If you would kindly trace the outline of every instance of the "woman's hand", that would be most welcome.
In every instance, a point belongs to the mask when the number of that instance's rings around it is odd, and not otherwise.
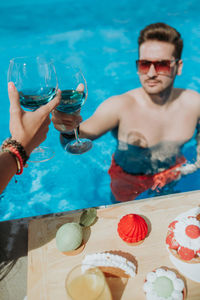
[[[18,141],[24,148],[28,156],[29,156],[31,152],[45,140],[49,129],[49,125],[51,121],[49,115],[55,107],[59,104],[61,96],[61,92],[59,89],[55,98],[45,105],[40,107],[36,111],[32,112],[25,111],[21,108],[19,98],[19,94],[13,82],[8,82],[8,93],[10,101],[10,131],[12,138]]]

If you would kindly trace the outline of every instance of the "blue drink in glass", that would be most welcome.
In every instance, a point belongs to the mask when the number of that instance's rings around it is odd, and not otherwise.
[[[41,106],[46,104],[52,100],[56,94],[56,89],[51,87],[44,87],[46,88],[36,89],[24,89],[26,90],[19,91],[20,99],[20,105],[29,110],[35,110]]]
[[[85,93],[82,91],[73,90],[67,89],[69,90],[63,90],[61,94],[61,99],[60,103],[57,107],[56,109],[59,111],[69,114],[72,114],[80,110],[85,101]]]

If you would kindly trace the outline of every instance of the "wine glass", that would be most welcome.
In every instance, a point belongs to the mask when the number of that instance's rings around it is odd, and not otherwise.
[[[53,99],[56,94],[58,86],[57,78],[55,68],[52,61],[39,56],[37,57],[19,57],[11,59],[10,62],[8,72],[8,82],[13,81],[19,93],[21,106],[26,110],[34,111],[41,106],[44,105]],[[48,147],[39,146],[32,152],[29,161],[34,162],[41,162],[46,161],[50,159],[54,156],[54,152]]]
[[[83,74],[81,70],[77,67],[68,65],[64,63],[59,62],[55,62],[55,66],[58,79],[58,85],[61,90],[61,99],[60,103],[56,108],[56,110],[67,114],[73,114],[78,115],[80,112],[82,106],[85,102],[88,96],[87,83]],[[78,131],[76,127],[74,130],[75,140],[69,141],[65,147],[65,150],[73,154],[81,154],[86,152],[92,148],[92,141],[85,138],[81,140],[78,136]],[[61,125],[61,134],[66,132],[64,125]]]
[[[99,268],[91,265],[77,265],[71,270],[67,276],[65,283],[65,287],[68,294],[72,300],[112,300],[112,295],[103,273]]]

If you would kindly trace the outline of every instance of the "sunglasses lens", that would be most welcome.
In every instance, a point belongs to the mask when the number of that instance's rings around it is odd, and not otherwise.
[[[137,62],[138,72],[142,74],[144,74],[148,73],[149,69],[150,69],[151,63],[150,61],[142,60],[138,60]]]
[[[159,61],[154,63],[155,68],[157,73],[162,74],[170,74],[171,70],[170,65],[170,61],[166,60],[162,60],[164,61]]]

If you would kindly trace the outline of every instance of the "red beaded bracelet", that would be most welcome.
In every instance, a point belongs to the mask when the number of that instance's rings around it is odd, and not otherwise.
[[[23,146],[18,142],[11,137],[11,138],[6,139],[3,143],[1,148],[3,149],[8,147],[11,146],[15,148],[19,153],[23,161],[23,166],[27,165],[26,164],[26,161],[30,158],[27,155],[25,150]]]
[[[19,173],[21,169],[20,163],[18,158],[10,149],[6,148],[5,148],[0,151],[3,153],[8,153],[15,159],[17,166],[17,172],[15,173]]]
[[[23,171],[23,161],[21,155],[20,155],[18,150],[12,146],[10,145],[7,147],[5,148],[7,149],[15,155],[18,160],[20,165],[20,170],[19,167],[16,173],[16,175],[21,175]]]

